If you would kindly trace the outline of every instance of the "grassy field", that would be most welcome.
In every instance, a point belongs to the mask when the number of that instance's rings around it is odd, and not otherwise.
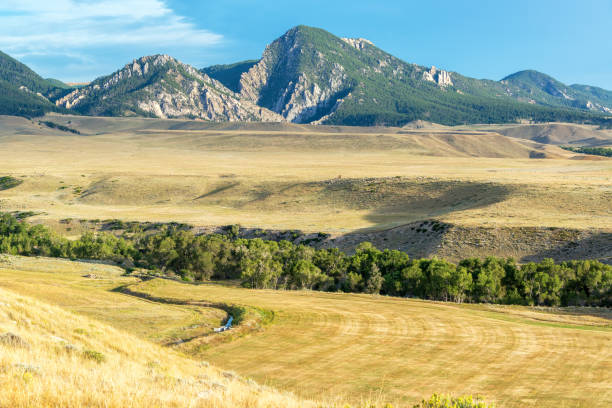
[[[201,122],[118,118],[87,118],[50,116],[50,120],[78,129],[82,136],[42,127],[24,119],[4,118],[0,141],[0,158],[3,174],[24,181],[20,185],[0,192],[0,211],[35,211],[39,220],[52,224],[64,218],[187,222],[196,225],[240,224],[251,227],[319,231],[341,234],[357,230],[379,230],[433,217],[449,223],[470,226],[538,226],[578,228],[612,228],[612,161],[574,154],[554,146],[483,131],[446,129],[352,128],[273,125],[206,124]],[[529,158],[536,154],[550,159]]]
[[[98,264],[78,263],[60,259],[11,257],[0,255],[0,265],[5,279],[2,286],[27,294],[33,294],[44,301],[52,303],[72,312],[83,314],[100,321],[110,324],[121,330],[126,330],[145,339],[163,344],[189,336],[194,331],[189,327],[198,326],[200,332],[209,332],[220,324],[227,315],[224,311],[218,309],[176,305],[163,305],[111,291],[123,285],[137,283],[138,279],[122,276],[125,271],[116,267]],[[90,274],[95,278],[82,278]],[[92,300],[92,289],[95,296]]]
[[[173,347],[177,350],[279,389],[294,392],[304,398],[359,402],[370,398],[408,405],[434,392],[458,394],[479,394],[503,407],[606,407],[612,404],[612,384],[608,375],[612,369],[612,315],[604,309],[541,309],[479,305],[461,305],[404,299],[328,293],[250,290],[216,284],[190,285],[159,279],[143,282],[120,274],[120,270],[108,266],[38,258],[5,257],[0,266],[0,288],[55,304],[162,344],[176,338],[188,340]],[[240,305],[264,309],[275,318],[262,329],[244,333],[228,342],[210,342],[210,336],[193,336],[186,328],[194,322],[211,327],[219,324],[226,315],[216,309],[199,305],[208,302]],[[112,290],[128,284],[132,296]],[[156,302],[140,298],[136,294],[157,298]],[[94,273],[99,279],[83,278]],[[191,305],[176,305],[180,301]]]
[[[69,313],[62,309],[0,288],[0,334],[12,333],[18,338],[0,338],[0,408],[41,407],[192,407],[315,407],[314,403],[258,385],[254,382],[239,378],[235,373],[222,371],[183,356],[169,349],[165,349],[91,319]]]

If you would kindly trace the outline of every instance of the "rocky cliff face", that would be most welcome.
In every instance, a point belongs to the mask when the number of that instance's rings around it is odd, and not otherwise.
[[[342,38],[342,40],[353,47],[358,50],[362,50],[368,45],[373,46],[374,44],[370,41],[366,39],[362,38]]]
[[[74,91],[57,101],[56,105],[90,114],[105,115],[126,115],[141,114],[163,118],[187,117],[215,121],[281,121],[282,117],[266,109],[260,107],[234,93],[217,81],[191,67],[165,55],[155,55],[138,59],[111,75],[98,79],[88,86]]]
[[[441,87],[452,86],[453,84],[450,74],[446,71],[437,69],[434,65],[430,69],[423,72],[423,79],[437,84]]]
[[[329,113],[337,104],[339,97],[348,93],[349,83],[344,67],[339,63],[331,61],[326,54],[312,46],[300,28],[294,28],[265,48],[260,61],[241,76],[240,85],[242,97],[280,114],[285,120],[297,123],[306,123],[314,121]]]

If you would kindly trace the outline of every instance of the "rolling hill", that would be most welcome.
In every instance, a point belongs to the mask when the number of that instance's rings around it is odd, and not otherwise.
[[[603,112],[608,114],[612,113],[612,92],[599,88],[582,85],[576,85],[568,86],[545,74],[532,70],[526,70],[515,73],[504,78],[501,83],[505,85],[512,86],[507,92],[517,99],[522,101],[544,105],[562,107],[569,107]]]
[[[68,312],[56,306],[0,288],[0,401],[0,407],[74,407],[78,406],[115,408],[124,407],[244,407],[315,407],[315,403],[243,379],[231,372],[223,371],[148,342],[95,320]]]
[[[586,146],[595,147],[612,145],[612,131],[604,129],[599,129],[593,126],[573,124],[555,123],[547,124],[515,125],[508,125],[501,127],[491,127],[486,130],[491,131],[507,136],[523,139],[528,139],[539,143],[551,145],[563,145]]]

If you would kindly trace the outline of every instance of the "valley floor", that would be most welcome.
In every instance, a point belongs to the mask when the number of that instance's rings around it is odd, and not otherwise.
[[[82,233],[82,220],[175,221],[205,227],[238,224],[251,228],[329,233],[337,240],[329,243],[349,250],[366,235],[380,247],[406,250],[414,256],[443,256],[450,259],[491,254],[528,260],[551,256],[561,259],[589,257],[609,262],[612,256],[612,159],[572,153],[552,144],[540,143],[542,130],[501,126],[462,128],[357,128],[275,124],[217,124],[194,121],[133,118],[99,118],[51,115],[45,119],[81,131],[80,135],[64,132],[22,118],[2,117],[0,135],[1,176],[11,176],[22,184],[0,191],[0,211],[32,212],[30,221],[45,223],[70,236]],[[452,227],[440,234],[417,234],[413,232],[427,219],[435,219]],[[565,138],[548,141],[580,143],[569,136],[584,137],[591,132],[594,140],[612,140],[611,134],[582,127],[579,133],[575,132]]]
[[[452,261],[471,256],[511,256],[522,262],[544,258],[612,260],[612,160],[569,152],[552,143],[580,143],[580,139],[540,139],[542,129],[517,130],[506,127],[345,128],[274,124],[217,124],[193,121],[132,118],[101,118],[49,115],[44,119],[78,130],[80,134],[67,133],[24,118],[0,117],[0,211],[20,213],[30,222],[46,224],[60,233],[74,237],[105,224],[101,220],[189,223],[204,233],[232,224],[241,224],[247,236],[273,237],[284,234],[349,251],[366,239],[380,248],[401,249],[413,257],[438,255]],[[606,407],[611,405],[612,315],[600,309],[544,309],[453,304],[363,295],[253,290],[218,284],[189,285],[167,280],[142,281],[113,266],[55,259],[0,257],[0,289],[43,301],[153,342],[300,396],[333,403],[383,401],[409,405],[433,393],[480,394],[501,407]],[[214,336],[211,331],[227,319],[227,304],[238,305],[247,317],[234,330]],[[100,345],[116,362],[118,350],[106,343]],[[596,131],[599,145],[605,145],[609,133]],[[581,127],[579,137],[596,130]],[[303,401],[284,396],[288,401],[299,406]],[[1,364],[13,366],[3,355]]]

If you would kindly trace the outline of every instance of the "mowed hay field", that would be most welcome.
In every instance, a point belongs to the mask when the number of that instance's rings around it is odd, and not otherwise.
[[[479,394],[503,407],[609,407],[612,403],[612,329],[610,312],[603,309],[541,309],[479,305],[464,305],[374,296],[295,291],[250,290],[219,284],[190,285],[173,281],[158,279],[143,282],[108,270],[106,266],[38,258],[5,257],[0,267],[0,288],[62,306],[155,341],[165,341],[152,335],[158,322],[153,318],[145,318],[132,328],[119,318],[121,307],[131,308],[134,316],[146,314],[149,306],[162,316],[183,313],[186,307],[202,313],[202,324],[219,324],[222,318],[208,307],[192,305],[209,302],[259,308],[274,316],[271,322],[259,329],[234,337],[232,341],[210,342],[211,335],[192,336],[181,329],[185,323],[177,324],[175,335],[186,341],[171,347],[188,355],[280,389],[294,392],[303,398],[360,402],[371,399],[407,406],[434,392],[458,394]],[[172,324],[162,318],[160,322],[167,334]],[[127,285],[132,295],[112,289]],[[98,271],[97,279],[81,277]],[[114,299],[119,308],[109,307]],[[187,301],[191,306],[173,304]]]
[[[31,219],[52,224],[61,219],[119,219],[139,221],[176,221],[199,225],[239,224],[249,227],[288,229],[341,234],[357,230],[380,230],[434,217],[445,222],[468,226],[540,226],[564,228],[612,229],[612,160],[568,152],[557,146],[504,136],[489,130],[436,127],[414,128],[358,128],[268,124],[212,124],[196,121],[131,118],[94,118],[70,116],[47,116],[47,120],[79,130],[80,135],[64,132],[22,118],[0,117],[0,148],[1,176],[10,176],[22,181],[21,185],[0,191],[0,211],[33,211],[39,215]]]

